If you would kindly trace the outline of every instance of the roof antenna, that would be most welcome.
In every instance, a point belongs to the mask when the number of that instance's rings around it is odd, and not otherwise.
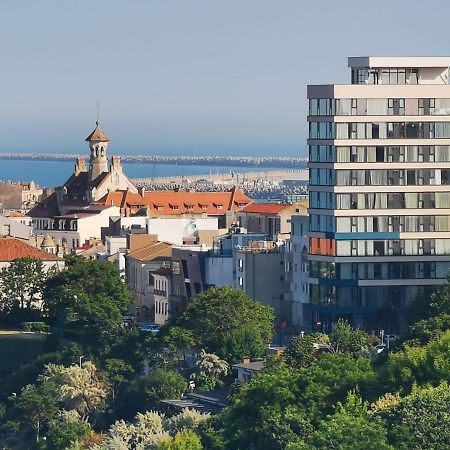
[[[96,125],[98,128],[99,122],[100,106],[100,103],[98,99],[97,101],[97,116]]]

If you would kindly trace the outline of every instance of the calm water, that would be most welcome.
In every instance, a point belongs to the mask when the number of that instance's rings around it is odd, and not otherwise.
[[[68,178],[73,171],[74,166],[74,162],[70,161],[42,161],[20,160],[0,160],[0,180],[23,181],[33,180],[39,185],[43,187],[51,187],[62,185]],[[228,173],[231,171],[240,172],[262,171],[262,168],[242,167],[226,167],[183,165],[157,164],[134,164],[123,164],[125,172],[129,178],[136,178],[159,177],[171,176],[176,177],[191,175],[199,175],[213,173]]]

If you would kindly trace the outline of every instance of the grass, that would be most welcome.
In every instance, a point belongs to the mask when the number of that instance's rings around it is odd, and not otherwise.
[[[11,331],[4,331],[0,330],[0,380],[2,380],[9,375],[17,370],[22,366],[33,360],[38,356],[43,353],[44,350],[46,334],[23,333]]]

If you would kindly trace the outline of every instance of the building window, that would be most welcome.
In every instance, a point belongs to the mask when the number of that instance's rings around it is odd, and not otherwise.
[[[243,277],[238,277],[238,282],[239,288],[243,289]]]
[[[9,236],[11,233],[10,225],[5,224],[4,226],[3,224],[2,230],[2,234],[5,236]]]

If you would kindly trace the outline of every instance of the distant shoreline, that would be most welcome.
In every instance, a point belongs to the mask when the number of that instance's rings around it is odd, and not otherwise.
[[[283,157],[223,156],[173,156],[151,155],[121,155],[122,162],[136,164],[160,164],[183,165],[210,166],[234,166],[262,168],[281,168],[302,169],[306,168],[307,158]],[[86,155],[78,154],[52,154],[30,153],[12,153],[0,153],[0,160],[27,160],[50,161],[62,161],[60,162],[74,161],[78,157],[86,157]]]

